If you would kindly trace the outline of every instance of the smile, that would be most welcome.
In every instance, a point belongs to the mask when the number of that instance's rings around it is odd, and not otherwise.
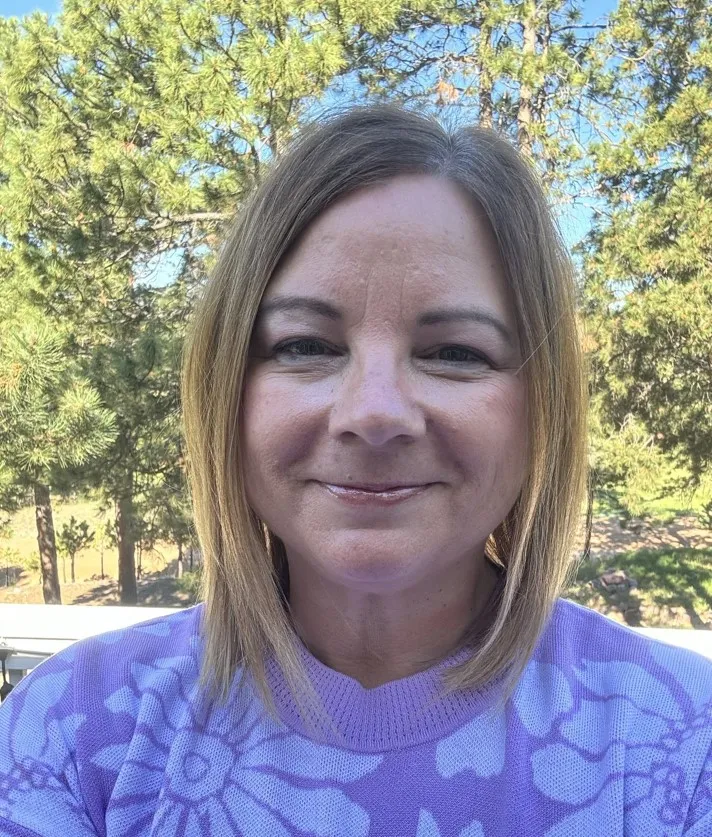
[[[399,487],[393,487],[381,490],[366,489],[361,487],[356,488],[324,483],[318,483],[335,498],[352,505],[392,505],[403,501],[422,493],[433,484],[427,484]]]

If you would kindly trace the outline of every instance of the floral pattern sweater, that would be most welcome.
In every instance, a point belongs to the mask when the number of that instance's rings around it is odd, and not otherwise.
[[[461,659],[463,652],[424,672],[371,689],[327,667],[301,648],[307,671],[326,712],[304,724],[277,666],[269,662],[268,676],[278,715],[270,716],[251,687],[236,689],[226,704],[199,709],[200,606],[79,642],[41,664],[17,686],[0,710],[0,834],[18,837],[256,837],[497,837],[501,835],[685,837],[712,837],[712,661],[649,639],[593,612],[561,599],[511,699],[497,702],[497,686],[438,697],[443,668]]]

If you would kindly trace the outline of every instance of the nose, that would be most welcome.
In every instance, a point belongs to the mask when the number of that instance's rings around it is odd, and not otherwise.
[[[370,446],[381,447],[397,437],[414,439],[424,435],[426,424],[424,413],[414,397],[413,384],[403,363],[388,352],[372,353],[369,357],[352,360],[336,391],[329,424],[329,433],[334,436],[349,434],[359,437]]]

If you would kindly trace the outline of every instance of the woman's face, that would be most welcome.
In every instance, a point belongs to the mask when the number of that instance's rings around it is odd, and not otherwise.
[[[374,593],[396,592],[440,580],[445,573],[482,561],[485,541],[512,508],[522,485],[527,459],[525,384],[513,312],[493,232],[457,186],[431,176],[403,176],[347,196],[316,219],[283,263],[265,292],[255,328],[245,391],[242,436],[249,504],[286,545],[291,574],[304,568],[331,582]],[[408,486],[410,490],[373,491]],[[350,485],[372,490],[348,491]]]

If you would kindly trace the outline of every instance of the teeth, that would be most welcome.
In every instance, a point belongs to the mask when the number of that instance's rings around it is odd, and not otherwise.
[[[370,489],[361,487],[332,484],[325,484],[327,487],[336,492],[349,493],[366,493],[386,495],[386,494],[403,493],[412,492],[423,486],[397,486],[380,489]]]
[[[380,489],[354,488],[356,487],[344,487],[350,491],[356,491],[364,493],[393,493],[399,491],[404,491],[409,489],[405,487],[396,487]]]

